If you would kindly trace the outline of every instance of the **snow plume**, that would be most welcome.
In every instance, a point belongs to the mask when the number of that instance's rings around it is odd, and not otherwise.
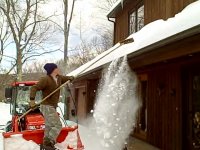
[[[99,137],[101,141],[99,141],[105,150],[122,150],[123,146],[124,146],[125,142],[133,128],[136,122],[136,115],[137,111],[140,106],[139,98],[137,92],[137,86],[138,84],[136,75],[132,72],[127,63],[127,58],[126,56],[122,59],[118,59],[113,61],[105,73],[100,83],[94,112],[94,118],[96,122],[96,130]]]

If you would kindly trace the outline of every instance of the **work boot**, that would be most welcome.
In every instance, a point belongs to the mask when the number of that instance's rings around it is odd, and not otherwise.
[[[51,140],[50,139],[45,137],[43,140],[42,149],[43,150],[56,150],[55,145],[54,147],[55,143],[55,142]]]

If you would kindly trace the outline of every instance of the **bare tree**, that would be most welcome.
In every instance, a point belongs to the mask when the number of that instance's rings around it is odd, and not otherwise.
[[[8,41],[10,40],[8,40],[11,34],[11,32],[7,21],[5,16],[1,10],[0,11],[0,64],[2,60],[4,55],[4,52],[6,48],[11,42]]]
[[[118,0],[100,0],[98,4],[98,7],[103,11],[107,13],[110,9]],[[121,0],[121,4],[123,4],[123,0]]]
[[[56,50],[52,50],[46,51],[43,45],[45,41],[49,39],[50,35],[46,36],[49,34],[50,30],[50,24],[48,24],[48,19],[52,16],[46,17],[42,17],[39,13],[39,5],[44,4],[44,0],[28,0],[24,1],[12,0],[2,0],[4,1],[0,4],[0,8],[3,12],[6,17],[9,27],[12,33],[12,37],[13,37],[16,49],[16,60],[13,66],[17,65],[16,66],[16,71],[18,76],[18,80],[22,80],[22,66],[25,62],[34,57],[39,56],[40,56],[47,53],[53,52]]]
[[[23,68],[23,72],[24,74],[39,73],[44,73],[44,71],[43,67],[45,63],[44,62],[40,63],[40,62],[35,61],[33,62],[32,63],[28,65],[29,64],[24,65],[27,66]]]
[[[69,14],[68,10],[69,12],[69,0],[63,0],[64,8],[63,12],[64,14],[64,62],[65,66],[67,66],[68,54],[68,40],[70,27],[72,19],[72,17],[74,9],[75,0],[72,0],[71,11]]]

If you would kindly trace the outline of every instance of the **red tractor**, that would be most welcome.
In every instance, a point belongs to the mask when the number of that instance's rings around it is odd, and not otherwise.
[[[19,117],[25,113],[29,108],[29,95],[31,86],[35,85],[38,81],[28,81],[24,82],[16,82],[11,85],[11,87],[7,88],[6,87],[5,94],[6,99],[10,101],[10,111],[12,115],[12,120],[8,122],[5,128],[5,132],[3,134],[4,138],[9,138],[13,136],[11,135],[22,134],[23,138],[27,140],[27,141],[31,140],[38,144],[42,144],[44,133],[44,131],[45,125],[43,116],[38,108],[33,111],[32,111],[19,120]],[[78,127],[79,126],[75,126],[71,127],[67,126],[63,127],[59,136],[57,139],[58,144],[59,143],[63,142],[66,138],[69,132],[73,132],[77,130],[77,147],[70,147],[70,145],[67,146],[66,149],[76,149],[82,150],[84,149],[77,129]],[[41,92],[37,92],[36,98],[36,103],[40,101],[41,101],[42,97],[41,96]]]

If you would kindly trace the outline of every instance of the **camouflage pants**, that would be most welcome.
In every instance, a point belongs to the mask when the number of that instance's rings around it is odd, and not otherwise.
[[[56,140],[61,130],[62,126],[62,124],[58,115],[55,108],[53,106],[45,105],[40,105],[40,110],[42,113],[44,117],[45,121],[45,125],[44,138],[47,138],[51,140],[56,142]]]

